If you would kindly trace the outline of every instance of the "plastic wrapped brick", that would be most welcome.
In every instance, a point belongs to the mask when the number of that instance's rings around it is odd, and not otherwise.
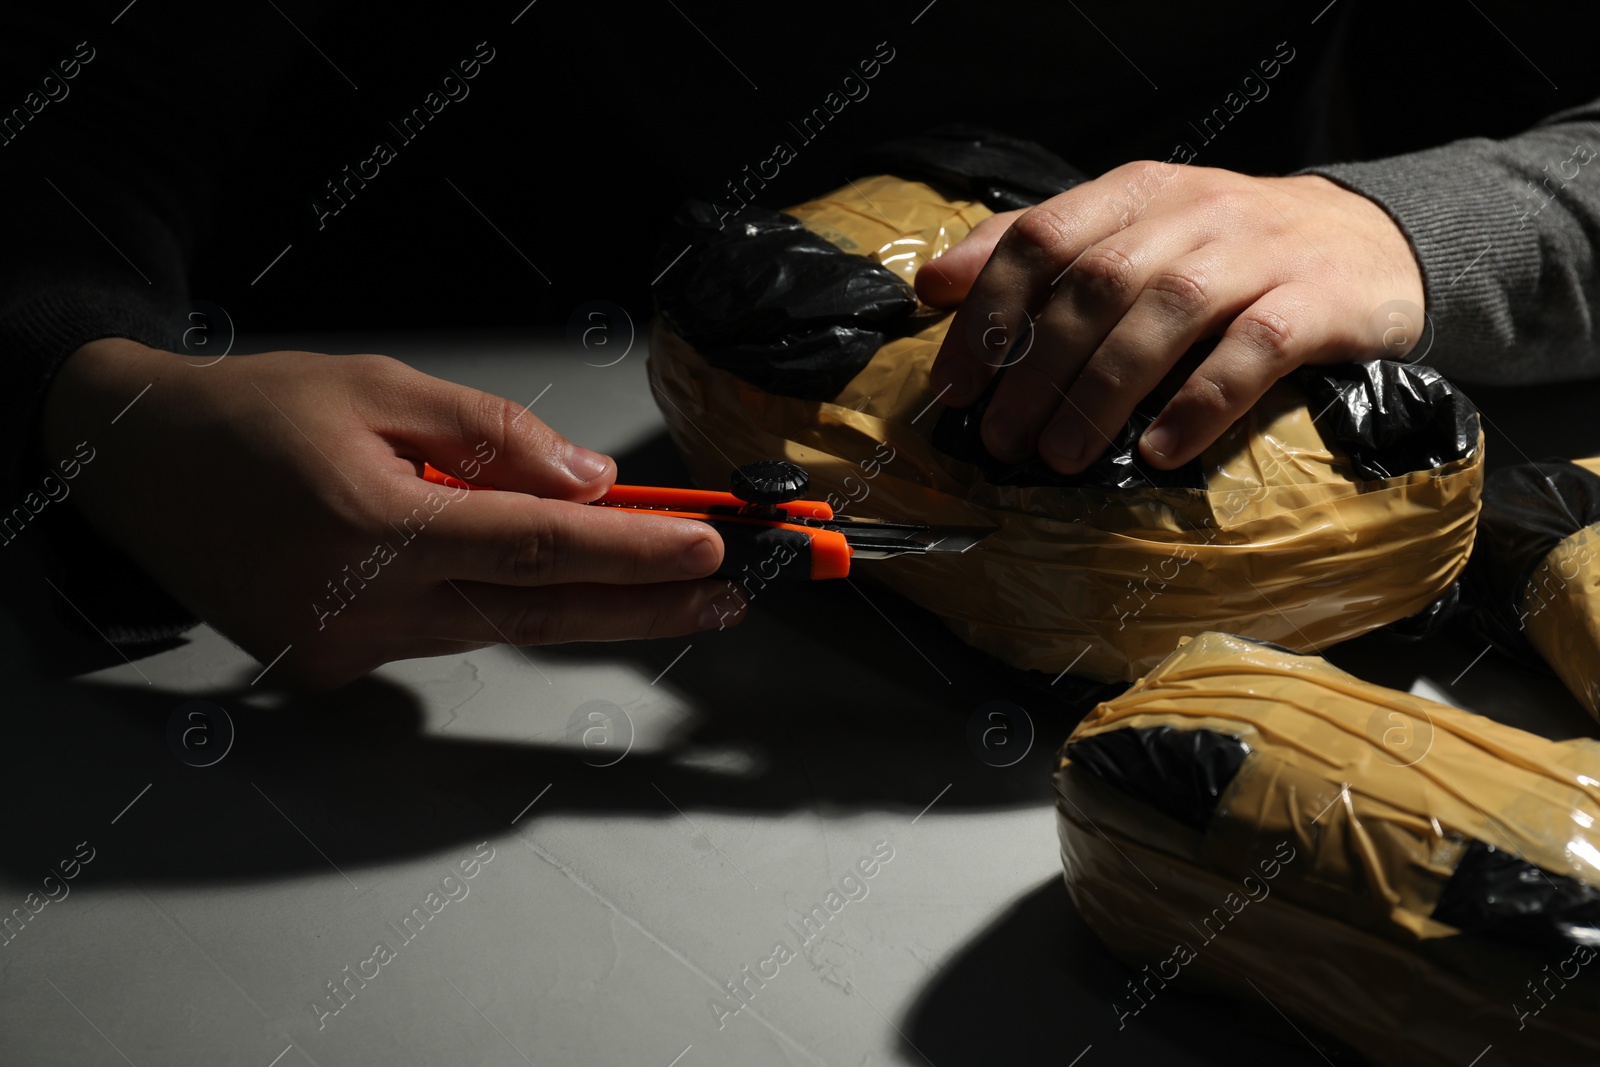
[[[1074,181],[1072,169],[1036,147],[965,131],[912,141],[903,168],[940,184],[878,173],[783,212],[751,213],[748,225],[692,203],[679,214],[663,256],[683,256],[658,286],[660,313],[653,332],[649,379],[671,433],[698,483],[720,489],[735,465],[776,457],[805,465],[815,494],[847,512],[893,520],[995,526],[998,530],[964,555],[906,556],[873,565],[872,576],[940,616],[963,640],[1012,666],[1054,677],[1067,670],[1097,682],[1129,682],[1161,660],[1182,637],[1217,628],[1309,651],[1421,614],[1450,594],[1472,546],[1482,475],[1481,433],[1472,404],[1433,369],[1385,362],[1304,370],[1278,383],[1211,448],[1176,472],[1156,472],[1115,449],[1078,477],[1059,476],[1037,462],[1011,467],[994,463],[977,440],[975,412],[942,409],[927,378],[952,316],[916,303],[910,279],[991,214],[984,199],[1006,207]],[[1009,152],[1024,182],[1001,189]],[[891,145],[871,158],[886,169],[898,161]],[[1123,434],[1130,441],[1151,413],[1140,412]]]
[[[1479,541],[1466,575],[1477,629],[1504,652],[1527,663],[1547,663],[1595,718],[1600,718],[1600,458],[1573,462],[1556,460],[1499,470],[1486,480]]]
[[[1303,1028],[1329,1034],[1378,1065],[1465,1067],[1493,1044],[1495,1062],[1542,1066],[1593,1063],[1600,1059],[1600,981],[1584,976],[1600,949],[1600,747],[1588,739],[1556,743],[1460,710],[1360,681],[1319,659],[1224,634],[1208,633],[1186,643],[1123,694],[1091,711],[1064,746],[1055,778],[1061,852],[1069,894],[1093,932],[1137,972],[1112,1008],[1128,1026],[1169,986],[1270,1002]]]

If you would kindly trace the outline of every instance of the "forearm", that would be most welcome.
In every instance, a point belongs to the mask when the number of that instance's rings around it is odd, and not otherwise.
[[[59,606],[64,619],[76,625],[80,612],[112,641],[152,639],[172,634],[190,619],[142,571],[91,529],[79,511],[84,486],[124,443],[113,419],[147,382],[140,382],[108,412],[79,411],[71,438],[50,435],[42,420],[48,401],[81,391],[69,372],[83,346],[103,338],[126,338],[157,349],[173,347],[188,322],[184,316],[189,266],[205,234],[215,178],[252,103],[271,85],[291,29],[267,23],[247,57],[209,46],[217,27],[191,13],[136,10],[114,27],[86,28],[69,12],[10,11],[0,23],[0,225],[0,362],[8,377],[0,396],[0,515],[9,521],[0,545],[12,553],[41,552],[44,573],[78,611]],[[77,482],[64,480],[63,464],[86,467]],[[77,444],[99,457],[85,464]],[[281,19],[267,8],[263,20]]]
[[[1555,116],[1521,135],[1502,141],[1473,139],[1390,159],[1310,169],[1376,201],[1395,218],[1411,242],[1424,276],[1427,311],[1436,335],[1426,361],[1457,378],[1496,383],[1524,383],[1600,376],[1600,269],[1595,244],[1600,235],[1600,109],[1599,102]]]
[[[190,263],[206,236],[220,174],[240,147],[254,115],[304,46],[304,39],[271,6],[227,16],[139,7],[112,25],[87,26],[73,13],[31,9],[8,12],[0,21],[0,194],[7,209],[0,215],[0,357],[8,374],[8,388],[0,393],[0,419],[11,464],[27,461],[45,389],[55,369],[85,342],[101,337],[128,337],[156,347],[172,347],[189,323],[184,316]],[[336,2],[314,0],[297,13],[301,27],[313,28]],[[245,51],[216,47],[220,33],[251,40]],[[7,491],[19,471],[11,467],[3,471]]]

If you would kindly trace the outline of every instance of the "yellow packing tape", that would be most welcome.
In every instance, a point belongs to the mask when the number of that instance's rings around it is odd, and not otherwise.
[[[1552,967],[1568,965],[1586,935],[1549,945],[1530,934],[1509,942],[1462,932],[1432,914],[1472,842],[1481,842],[1542,869],[1508,891],[1541,895],[1539,880],[1565,876],[1600,887],[1600,746],[1590,740],[1555,743],[1470,713],[1361,681],[1323,662],[1211,632],[1183,645],[1124,694],[1096,708],[1071,735],[1056,774],[1058,826],[1067,887],[1091,929],[1143,976],[1181,969],[1186,989],[1208,987],[1273,1005],[1347,1042],[1380,1064],[1463,1066],[1493,1042],[1502,1063],[1555,1064],[1597,1062],[1600,1051],[1600,985],[1573,982],[1554,999],[1531,995]],[[1073,747],[1113,732],[1206,730],[1242,741],[1250,753],[1220,794],[1204,830],[1179,821],[1073,758]],[[1155,990],[1136,977],[1115,1007],[1120,1016],[1139,1013]],[[1164,780],[1181,780],[1192,768],[1165,764]]]
[[[1182,638],[1215,628],[1312,651],[1419,613],[1448,589],[1462,570],[1473,541],[1482,480],[1482,450],[1441,468],[1374,481],[1355,481],[1348,458],[1325,444],[1299,387],[1283,380],[1199,459],[1209,488],[1112,490],[998,486],[933,447],[929,438],[940,412],[927,376],[951,317],[928,312],[924,329],[888,342],[831,402],[776,396],[708,363],[658,321],[652,336],[649,378],[672,435],[698,484],[724,489],[732,465],[779,457],[803,464],[811,474],[814,498],[832,497],[847,513],[898,521],[996,525],[998,530],[965,555],[905,556],[860,569],[940,616],[965,641],[1014,666],[1055,675],[1065,670],[1100,681],[1131,680],[1156,664]],[[940,255],[988,213],[979,203],[946,200],[925,184],[877,176],[789,211],[840,247],[870,255],[909,279],[918,265]]]

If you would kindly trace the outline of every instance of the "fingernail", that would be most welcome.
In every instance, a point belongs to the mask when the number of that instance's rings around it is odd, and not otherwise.
[[[593,482],[605,474],[609,466],[609,458],[573,444],[568,444],[564,463],[568,471],[578,480],[585,483]]]
[[[1164,458],[1169,459],[1175,456],[1180,446],[1179,434],[1175,428],[1168,424],[1158,422],[1146,431],[1143,437],[1144,448]]]
[[[683,553],[680,563],[684,574],[689,577],[702,577],[710,574],[720,563],[720,554],[710,538],[704,538],[697,541]]]
[[[937,392],[949,405],[960,406],[968,399],[973,386],[973,378],[971,370],[958,360],[948,358],[936,367],[931,377],[931,382]]]
[[[711,598],[702,608],[698,622],[699,628],[703,630],[712,628],[721,629],[738,624],[745,616],[747,604],[737,593],[722,592]]]
[[[1077,423],[1059,422],[1049,426],[1041,438],[1040,452],[1050,466],[1057,470],[1074,472],[1084,465],[1085,437]]]
[[[1015,461],[1024,458],[1027,451],[1027,436],[1021,421],[1014,413],[1003,411],[990,411],[982,428],[982,435],[991,454],[1002,460]]]

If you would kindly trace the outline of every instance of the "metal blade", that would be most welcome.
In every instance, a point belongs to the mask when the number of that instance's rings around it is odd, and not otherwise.
[[[883,521],[835,516],[834,520],[816,520],[806,524],[835,530],[843,534],[857,559],[884,559],[908,553],[946,552],[959,553],[966,551],[998,528],[990,526],[937,526],[895,523]]]

